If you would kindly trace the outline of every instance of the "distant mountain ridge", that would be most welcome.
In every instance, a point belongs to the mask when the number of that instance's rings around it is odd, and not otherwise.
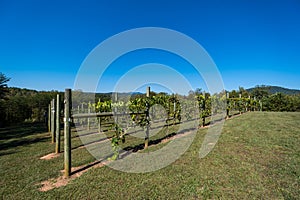
[[[290,95],[300,94],[300,90],[296,89],[290,89],[278,86],[272,86],[260,85],[262,86],[257,86],[252,88],[246,89],[246,91],[251,92],[257,87],[261,88],[259,89],[264,89],[271,94],[280,93]]]

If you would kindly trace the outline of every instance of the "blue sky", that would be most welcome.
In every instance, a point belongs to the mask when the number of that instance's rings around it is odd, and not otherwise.
[[[10,86],[40,90],[57,90],[62,91],[68,87],[72,88],[78,71],[86,56],[100,43],[106,39],[118,33],[129,29],[143,27],[162,27],[172,29],[184,33],[195,40],[204,47],[216,64],[221,74],[226,90],[236,89],[240,86],[247,88],[262,84],[269,85],[276,85],[300,90],[300,1],[294,0],[281,1],[263,0],[235,0],[223,1],[219,0],[205,1],[198,0],[193,1],[189,0],[182,1],[160,0],[143,1],[139,0],[117,1],[113,0],[85,1],[48,1],[30,0],[24,1],[2,0],[0,4],[0,71],[11,77]],[[177,65],[181,64],[182,73],[187,76],[193,88],[205,88],[203,81],[191,71],[185,70],[184,61],[164,53],[150,52],[142,52],[134,57],[130,55],[126,58],[121,58],[114,63],[120,63],[106,72],[106,85],[114,84],[121,75],[120,66],[130,63],[141,64],[156,61],[164,64]],[[112,88],[103,86],[101,92],[107,92]]]

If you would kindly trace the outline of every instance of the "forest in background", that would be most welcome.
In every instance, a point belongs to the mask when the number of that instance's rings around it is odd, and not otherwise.
[[[47,115],[49,102],[59,94],[63,96],[63,92],[55,91],[39,91],[12,87],[8,87],[7,83],[9,82],[10,78],[6,77],[4,74],[0,73],[0,127],[26,122],[44,122]],[[245,89],[241,87],[237,90],[228,91],[230,98],[238,98],[241,93],[242,97],[246,98],[250,96],[262,101],[263,105],[263,111],[300,111],[300,94],[299,90],[292,90],[274,86],[258,86],[249,89]],[[97,93],[95,96],[97,100],[106,101],[112,98],[111,97],[112,93]],[[194,99],[195,95],[202,93],[201,89],[197,89],[194,91],[190,91],[186,98]],[[74,94],[81,96],[82,101],[84,102],[84,93],[80,91],[74,91]],[[133,93],[132,96],[139,97],[145,95],[140,93]],[[156,92],[152,92],[154,96]],[[77,102],[78,104],[82,102]]]

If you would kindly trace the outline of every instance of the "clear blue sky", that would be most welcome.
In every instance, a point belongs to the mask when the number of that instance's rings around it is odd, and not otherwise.
[[[102,41],[115,34],[133,28],[153,26],[154,27],[163,27],[179,31],[193,38],[205,48],[216,64],[222,76],[226,90],[236,89],[240,86],[247,88],[260,84],[281,86],[300,90],[300,1],[296,0],[240,0],[230,1],[172,0],[132,0],[124,1],[106,0],[84,1],[26,0],[22,1],[6,0],[0,0],[0,71],[12,78],[8,86],[44,90],[57,90],[62,91],[68,87],[73,87],[76,74],[81,64],[90,51]],[[193,87],[205,88],[202,81],[190,74]],[[106,78],[113,82],[113,77],[119,70],[109,70]],[[138,63],[150,62],[147,56],[138,56]],[[164,56],[164,62],[171,62],[172,56]],[[161,55],[151,52],[159,60]]]

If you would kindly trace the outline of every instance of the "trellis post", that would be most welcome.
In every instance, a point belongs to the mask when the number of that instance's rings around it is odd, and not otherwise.
[[[263,107],[262,102],[263,101],[259,100],[260,107],[260,111],[262,111]]]
[[[206,109],[206,97],[205,92],[203,92],[203,96],[204,98],[202,104],[202,112],[204,112],[204,114],[202,116],[202,127],[206,126],[205,125],[205,121]]]
[[[54,143],[55,141],[55,99],[52,99],[51,104],[51,134],[52,138],[51,142]]]
[[[148,148],[149,140],[149,130],[150,122],[149,124],[150,119],[149,115],[150,105],[147,103],[149,103],[147,100],[146,111],[146,122],[147,120],[146,128],[145,143],[145,144],[144,148],[146,149]],[[150,96],[150,87],[148,86],[146,90],[146,98],[148,99]]]
[[[173,110],[174,114],[173,115],[173,125],[175,125],[176,121],[176,97],[174,93],[174,99]]]
[[[61,95],[57,94],[56,107],[56,140],[55,153],[59,153],[60,151],[60,96]]]
[[[64,173],[66,177],[69,177],[71,173],[71,132],[70,128],[71,116],[71,107],[72,103],[71,98],[71,89],[65,89],[65,99],[64,104],[65,102],[64,119]]]
[[[48,106],[48,132],[51,133],[51,102]]]
[[[98,132],[101,133],[101,117],[100,116],[96,119],[98,119]],[[101,101],[100,97],[98,100],[98,103],[102,102]]]
[[[226,95],[226,104],[227,102],[226,109],[226,119],[230,118],[229,117],[229,106],[230,102],[229,97],[229,92],[227,92]]]
[[[242,104],[241,106],[242,102],[242,98],[241,100],[242,96],[243,95],[239,94],[239,100],[238,104],[239,108],[239,113],[241,116],[242,112]]]
[[[90,130],[90,119],[88,116],[87,121],[87,130]],[[88,113],[92,112],[90,111],[90,107],[91,103],[89,101],[88,108]]]

